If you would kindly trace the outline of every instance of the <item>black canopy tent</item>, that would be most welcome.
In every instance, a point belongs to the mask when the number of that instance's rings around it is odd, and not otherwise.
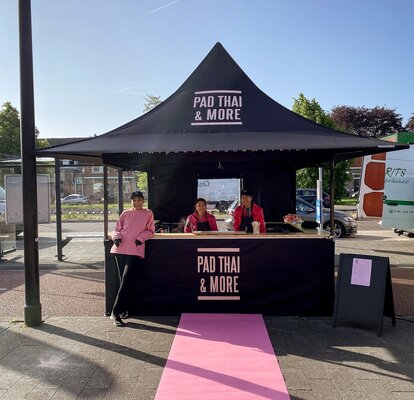
[[[271,221],[280,220],[282,215],[295,210],[295,170],[308,166],[315,166],[365,155],[403,149],[405,145],[367,138],[363,138],[326,128],[296,114],[277,103],[259,89],[230,56],[221,44],[217,43],[201,63],[177,91],[153,110],[130,122],[105,134],[80,141],[39,150],[37,155],[97,161],[123,170],[143,170],[148,172],[149,207],[153,209],[157,219],[174,223],[190,212],[197,194],[197,179],[210,178],[242,178],[244,185],[254,190],[256,200],[264,209],[266,219]]]

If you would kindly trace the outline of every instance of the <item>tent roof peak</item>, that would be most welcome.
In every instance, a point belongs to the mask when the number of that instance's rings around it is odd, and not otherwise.
[[[142,156],[138,154],[201,152],[216,151],[223,152],[290,150],[302,150],[308,152],[302,161],[313,162],[318,157],[321,162],[331,159],[340,160],[367,154],[402,149],[404,145],[384,142],[376,139],[363,138],[333,130],[313,122],[291,111],[275,101],[259,89],[218,41],[192,73],[174,93],[159,105],[147,113],[107,133],[75,143],[70,143],[38,151],[39,155],[71,155],[82,155],[110,159],[109,154],[125,154],[125,162],[129,165]]]

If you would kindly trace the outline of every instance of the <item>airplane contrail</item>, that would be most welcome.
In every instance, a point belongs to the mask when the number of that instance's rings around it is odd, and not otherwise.
[[[151,11],[147,13],[148,15],[160,10],[169,6],[180,1],[181,0],[177,0],[173,1],[165,5]]]

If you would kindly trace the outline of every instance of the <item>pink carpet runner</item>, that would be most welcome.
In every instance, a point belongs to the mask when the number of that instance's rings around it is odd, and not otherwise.
[[[270,341],[262,316],[254,314],[183,314],[180,321],[166,365],[156,395],[155,400],[256,400],[271,399],[286,400],[290,399],[285,383]]]

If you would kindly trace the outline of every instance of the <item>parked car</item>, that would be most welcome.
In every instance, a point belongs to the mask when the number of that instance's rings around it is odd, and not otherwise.
[[[114,193],[109,193],[108,196],[108,203],[117,203],[118,201],[118,195]],[[104,203],[104,197],[102,197],[100,201],[102,203]]]
[[[6,193],[4,189],[0,186],[0,214],[4,214],[5,213],[6,197]]]
[[[298,188],[300,189],[296,189],[296,196],[301,198],[315,206],[316,206],[317,194],[317,190],[315,189],[307,189]],[[325,192],[322,193],[323,201],[323,207],[328,208],[330,208],[330,195]]]
[[[239,200],[235,199],[237,200],[232,201],[228,207],[228,212],[231,208],[234,212],[234,210],[239,204]]]
[[[215,209],[219,211],[220,212],[224,213],[234,201],[231,201],[221,200],[215,203]]]
[[[351,198],[355,198],[358,199],[359,197],[359,190],[356,191],[352,193],[351,193],[349,197]]]
[[[6,199],[6,193],[4,189],[4,187],[3,189],[0,185],[0,201],[5,201]]]
[[[61,199],[61,203],[64,204],[90,204],[90,200],[89,198],[79,194],[71,194]]]
[[[336,210],[334,214],[335,228],[335,238],[344,237],[353,235],[357,233],[357,224],[354,218],[350,214]],[[304,221],[316,221],[316,207],[308,202],[296,196],[296,214]],[[235,208],[239,205],[236,199],[227,210],[228,216],[225,220],[225,226],[227,230],[232,231],[233,229],[233,216]],[[331,223],[330,214],[330,210],[323,210],[323,228],[329,232]]]
[[[349,236],[353,235],[357,233],[357,224],[354,218],[350,214],[340,211],[334,211],[335,233],[334,237],[342,237]],[[296,214],[304,221],[316,221],[316,207],[310,203],[302,199],[297,197],[296,200]],[[331,224],[330,210],[323,210],[323,228],[330,232]]]

